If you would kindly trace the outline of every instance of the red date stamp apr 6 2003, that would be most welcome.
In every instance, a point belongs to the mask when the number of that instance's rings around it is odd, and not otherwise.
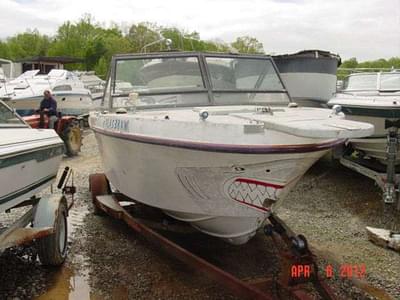
[[[337,269],[333,265],[327,264],[324,269],[321,269],[322,273],[324,274],[327,279],[336,277],[341,278],[356,278],[363,279],[366,275],[366,264],[341,264]],[[313,269],[312,265],[304,264],[300,264],[296,265],[291,265],[291,276],[294,280],[294,278],[308,278],[312,276]]]

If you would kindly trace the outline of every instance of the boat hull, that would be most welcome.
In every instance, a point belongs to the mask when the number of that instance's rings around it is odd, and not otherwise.
[[[53,95],[57,102],[57,110],[63,114],[68,115],[78,115],[87,114],[92,107],[92,100],[90,94],[72,93],[65,92],[59,93],[54,92]],[[3,101],[11,107],[16,109],[18,113],[22,116],[26,116],[32,114],[39,108],[41,100],[44,98],[42,95],[32,96],[8,99]]]
[[[51,184],[56,177],[59,165],[63,155],[64,150],[62,142],[52,129],[51,135],[45,134],[42,140],[37,133],[42,133],[32,129],[20,129],[14,130],[24,134],[22,131],[26,133],[31,133],[35,140],[29,141],[29,137],[26,137],[24,141],[14,141],[14,143],[8,143],[5,145],[0,145],[0,213],[15,206],[31,197]],[[0,131],[0,136],[2,136],[2,142],[8,138],[3,135],[8,129]]]
[[[312,164],[328,150],[302,153],[280,154],[250,154],[204,151],[139,142],[107,134],[94,129],[99,146],[106,176],[115,188],[129,197],[145,204],[162,209],[167,214],[175,218],[189,223],[204,233],[224,239],[233,244],[242,244],[247,242],[270,214],[272,204],[284,197]]]
[[[378,159],[382,163],[386,164],[387,154],[387,131],[385,128],[385,118],[381,117],[365,116],[354,115],[346,114],[346,119],[363,122],[366,122],[374,125],[375,131],[373,135],[367,138],[363,138],[351,139],[350,142],[354,149],[360,150],[368,156]],[[396,165],[400,163],[400,147],[397,153]]]

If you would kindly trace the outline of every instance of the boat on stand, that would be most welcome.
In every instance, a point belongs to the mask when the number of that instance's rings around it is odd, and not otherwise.
[[[368,137],[353,139],[349,140],[351,148],[348,151],[347,159],[342,159],[342,163],[351,168],[377,181],[377,182],[384,192],[383,196],[385,203],[395,203],[398,197],[397,192],[400,180],[396,174],[396,169],[400,162],[399,134],[398,130],[400,126],[400,72],[396,71],[390,72],[369,72],[355,73],[350,75],[345,79],[343,89],[334,96],[328,103],[329,106],[340,106],[347,119],[357,121],[367,122],[373,124],[375,129],[374,134]],[[400,209],[400,201],[397,208]]]
[[[167,52],[113,56],[112,62],[101,110],[90,112],[89,123],[96,136],[106,176],[114,188],[131,199],[159,209],[173,218],[187,222],[204,233],[221,238],[233,244],[244,244],[252,237],[271,213],[273,204],[282,200],[309,168],[331,148],[342,144],[349,138],[364,137],[373,133],[373,125],[346,120],[343,114],[335,110],[301,107],[290,101],[290,97],[271,57],[260,55],[251,55],[187,52]],[[129,82],[132,87],[130,91],[117,90],[115,82]]]

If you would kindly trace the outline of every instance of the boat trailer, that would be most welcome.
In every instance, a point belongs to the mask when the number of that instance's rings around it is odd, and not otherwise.
[[[73,170],[66,166],[57,185],[58,192],[53,193],[53,188],[51,185],[51,193],[38,197],[34,196],[27,200],[7,210],[6,213],[16,208],[30,206],[32,207],[21,217],[8,227],[0,229],[0,254],[8,249],[33,243],[34,249],[34,253],[39,255],[40,260],[43,265],[58,266],[64,262],[67,254],[67,220],[68,212],[74,204],[74,194],[77,192],[73,182]]]
[[[386,150],[387,164],[383,173],[376,164],[367,161],[362,159],[357,159],[349,155],[343,155],[340,159],[341,164],[361,174],[374,180],[378,186],[383,190],[383,200],[385,204],[392,205],[397,205],[396,207],[400,212],[400,202],[399,198],[400,186],[400,174],[396,174],[396,166],[397,154],[400,143],[400,136],[398,132],[400,125],[400,119],[394,121],[386,119],[385,122],[385,129],[387,129],[387,146]]]
[[[337,298],[325,281],[319,274],[315,256],[308,247],[305,237],[301,235],[296,235],[276,216],[272,214],[268,219],[270,223],[264,227],[264,232],[272,241],[275,245],[279,245],[279,259],[283,268],[278,277],[271,276],[247,280],[241,279],[189,251],[155,230],[155,226],[144,219],[132,216],[119,202],[130,202],[135,205],[136,201],[128,198],[122,194],[112,192],[108,181],[104,174],[91,174],[89,178],[89,185],[94,206],[95,213],[104,214],[104,212],[111,216],[124,222],[148,241],[158,246],[182,262],[205,274],[242,299],[289,299],[308,300],[315,299],[315,291],[321,299],[332,300]],[[310,283],[315,289],[310,293]]]
[[[384,211],[387,212],[391,205],[396,205],[397,211],[400,211],[400,201],[399,197],[400,187],[400,174],[396,173],[396,165],[397,155],[400,144],[400,136],[398,132],[400,125],[400,119],[394,120],[385,119],[385,129],[387,129],[387,142],[386,155],[387,159],[386,172],[383,172],[381,166],[363,159],[356,158],[351,155],[342,154],[340,158],[340,163],[348,168],[374,180],[383,192]],[[400,252],[400,232],[391,230],[371,227],[367,226],[366,229],[369,240],[376,244],[385,248],[389,248]]]

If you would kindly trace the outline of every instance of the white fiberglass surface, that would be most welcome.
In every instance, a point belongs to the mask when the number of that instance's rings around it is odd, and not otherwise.
[[[99,115],[95,122],[92,126],[99,127],[103,127],[108,130],[110,125],[114,124],[112,120],[116,119],[125,120],[129,127],[128,132],[134,134],[152,137],[179,140],[239,145],[259,145],[312,144],[321,141],[327,141],[327,139],[308,138],[297,136],[279,131],[265,128],[262,122],[253,122],[250,117],[246,119],[245,110],[238,110],[247,106],[238,106],[236,111],[231,107],[232,113],[216,110],[215,112],[208,106],[210,115],[206,121],[200,121],[198,109],[181,109],[153,111],[144,111],[140,113],[130,114],[111,114]],[[308,115],[314,120],[318,120],[318,117]]]

